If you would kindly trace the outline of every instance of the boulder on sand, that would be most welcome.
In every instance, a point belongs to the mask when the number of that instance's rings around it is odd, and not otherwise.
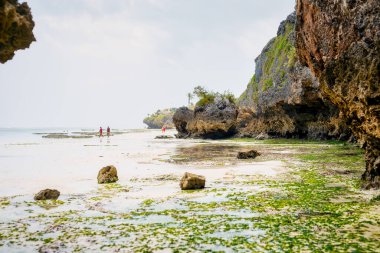
[[[56,200],[60,196],[60,192],[58,190],[52,189],[44,189],[39,192],[34,196],[34,200]]]
[[[202,189],[206,186],[205,185],[206,180],[204,176],[194,174],[186,172],[182,178],[180,182],[180,186],[182,190],[187,190]]]
[[[108,165],[110,166],[103,167],[99,172],[97,178],[99,184],[109,183],[113,183],[117,181],[118,181],[117,171],[115,167],[112,165]]]
[[[258,151],[254,150],[249,150],[251,151],[243,152],[238,152],[237,158],[240,159],[252,159],[256,158],[256,157],[261,155]]]

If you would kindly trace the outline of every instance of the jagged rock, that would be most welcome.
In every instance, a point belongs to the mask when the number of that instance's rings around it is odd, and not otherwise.
[[[113,183],[117,181],[118,181],[117,171],[115,167],[112,165],[108,165],[110,166],[103,167],[99,172],[97,178],[99,184],[109,183]]]
[[[58,190],[52,189],[44,189],[39,192],[34,196],[34,200],[56,200],[60,196],[60,192]]]
[[[238,152],[237,158],[240,159],[252,159],[256,158],[256,157],[261,155],[258,151],[254,150],[249,150],[251,151],[243,152]]]
[[[178,133],[176,136],[179,138],[184,138],[189,137],[190,134],[187,128],[188,123],[192,120],[193,120],[194,115],[194,111],[186,107],[181,107],[177,109],[173,116],[173,122],[175,126]]]
[[[194,174],[186,172],[182,178],[180,182],[180,188],[183,190],[187,190],[202,189],[205,187],[205,183],[206,181],[204,176]]]
[[[182,138],[188,137],[216,139],[230,137],[236,133],[237,119],[238,111],[236,105],[227,99],[220,96],[216,96],[213,102],[200,106],[195,107],[194,111],[184,107],[178,109],[172,118],[178,132],[177,137]]]
[[[33,34],[34,23],[30,8],[26,2],[21,4],[16,0],[0,0],[0,62],[3,63],[13,58],[16,50],[24,49],[29,47],[32,42],[36,40]]]
[[[338,111],[336,107],[321,97],[317,79],[313,76],[308,68],[301,65],[296,54],[295,43],[295,28],[296,16],[294,12],[280,24],[276,37],[269,41],[255,61],[256,64],[255,73],[248,85],[246,90],[239,99],[239,136],[247,136],[254,137],[261,133],[277,137],[293,137],[322,139],[340,136],[343,127],[336,128],[335,122],[340,120]],[[344,124],[337,125],[344,126]]]
[[[163,127],[170,129],[174,128],[173,120],[173,116],[176,110],[176,108],[169,108],[171,109],[157,110],[154,114],[150,115],[143,120],[143,123],[147,125],[149,129],[160,129]]]
[[[365,188],[380,188],[380,182],[380,44],[380,2],[376,0],[359,0],[335,1],[313,0],[297,0],[297,16],[296,39],[297,53],[302,63],[308,66],[319,80],[323,97],[329,100],[338,107],[342,115],[355,136],[366,150],[366,170],[362,177]]]

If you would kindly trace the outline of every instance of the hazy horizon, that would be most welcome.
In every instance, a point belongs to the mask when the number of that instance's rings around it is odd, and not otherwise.
[[[254,60],[268,41],[275,36],[279,25],[294,9],[294,0],[278,1],[240,0],[236,1],[228,0],[191,1],[181,0],[116,0],[112,1],[100,0],[79,0],[74,2],[67,0],[26,0],[32,10],[35,23],[34,33],[37,40],[28,49],[16,52],[14,59],[0,66],[0,82],[2,90],[0,97],[0,112],[2,116],[0,127],[31,128],[65,128],[110,126],[116,128],[137,128],[145,126],[141,121],[148,114],[160,109],[185,105],[187,101],[187,94],[195,85],[201,85],[211,90],[218,91],[231,90],[237,97],[242,93],[254,72]]]

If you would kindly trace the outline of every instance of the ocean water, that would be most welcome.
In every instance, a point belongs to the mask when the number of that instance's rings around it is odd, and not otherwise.
[[[97,137],[81,139],[66,138],[58,139],[42,138],[42,133],[70,133],[80,131],[82,129],[0,129],[0,177],[1,181],[0,188],[0,197],[5,196],[26,195],[31,196],[43,188],[54,188],[60,190],[62,194],[78,194],[87,193],[97,189],[97,173],[103,166],[114,165],[118,169],[119,183],[128,183],[162,175],[172,175],[179,178],[187,171],[205,175],[209,181],[223,177],[235,169],[240,173],[254,173],[271,174],[276,173],[276,168],[281,167],[280,163],[260,163],[255,165],[255,170],[248,164],[241,164],[237,168],[236,164],[212,166],[208,160],[198,163],[167,163],[173,155],[189,155],[186,148],[209,143],[218,145],[219,141],[188,140],[177,139],[161,140],[155,139],[156,135],[161,135],[161,130],[136,129],[122,130],[122,134],[109,137]],[[173,189],[178,189],[178,182],[172,181],[169,188],[160,188],[160,192],[165,192],[169,195]],[[157,195],[155,186],[147,185],[142,194],[148,195]],[[176,132],[169,129],[165,134],[173,136]],[[195,148],[196,152],[205,153],[202,149]],[[221,143],[221,147],[226,145]]]
[[[97,172],[106,165],[114,165],[118,168],[120,180],[127,180],[133,177],[146,175],[155,169],[166,171],[159,165],[152,159],[162,151],[173,148],[181,141],[177,140],[171,143],[167,141],[162,146],[162,142],[153,138],[161,132],[157,130],[123,130],[124,134],[108,137],[97,137],[82,139],[74,139],[70,138],[58,139],[42,138],[42,133],[56,133],[81,131],[81,129],[3,129],[0,132],[0,173],[1,177],[0,196],[6,196],[22,194],[31,194],[41,189],[48,188],[56,188],[68,194],[87,192],[95,188],[97,184],[96,180]],[[174,134],[173,130],[167,134]]]

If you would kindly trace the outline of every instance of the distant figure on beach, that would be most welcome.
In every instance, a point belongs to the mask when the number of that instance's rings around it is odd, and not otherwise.
[[[107,137],[111,136],[110,135],[110,127],[108,125],[107,130]]]
[[[166,129],[163,125],[162,130],[163,135],[164,134],[166,130]]]
[[[102,127],[100,127],[99,132],[99,137],[102,137],[103,135],[103,131]]]

